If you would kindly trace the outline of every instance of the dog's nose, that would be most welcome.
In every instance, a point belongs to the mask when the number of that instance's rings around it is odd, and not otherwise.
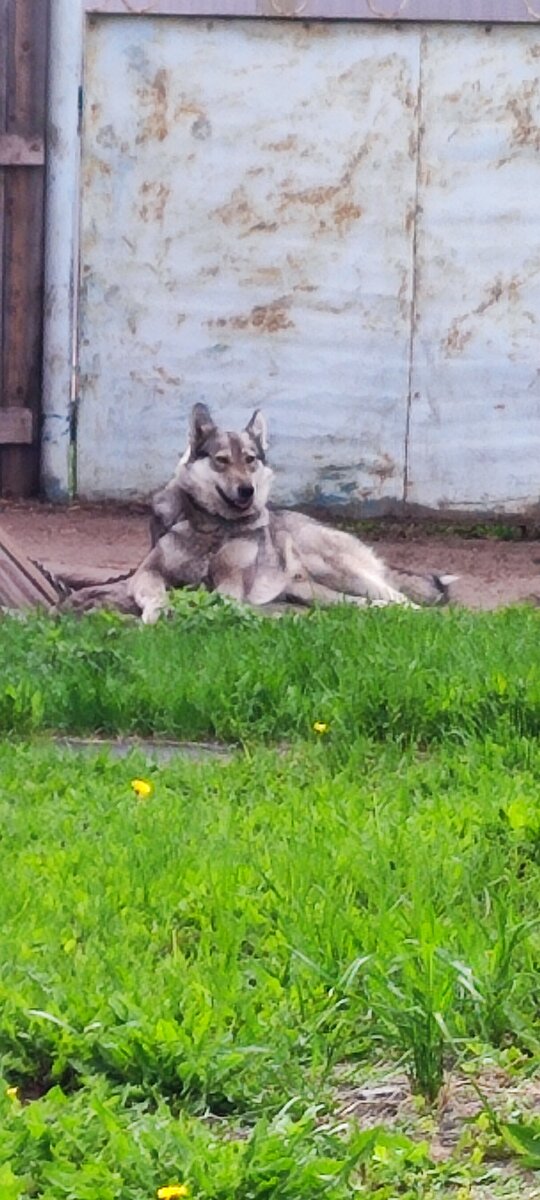
[[[254,489],[253,485],[249,484],[238,485],[238,498],[243,501],[247,501],[253,498],[254,493]]]

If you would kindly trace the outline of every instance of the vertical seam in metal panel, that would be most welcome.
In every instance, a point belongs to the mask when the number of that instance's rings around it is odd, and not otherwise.
[[[416,165],[412,236],[411,243],[411,289],[407,392],[405,431],[403,482],[403,503],[407,504],[409,481],[409,456],[415,341],[417,314],[417,269],[419,201],[421,173],[421,155],[423,132],[422,75],[424,43],[426,35],[422,32],[419,38],[418,82],[416,144]]]
[[[78,203],[76,218],[75,248],[73,270],[73,300],[72,361],[69,436],[70,441],[69,458],[69,492],[71,498],[77,497],[78,487],[78,423],[80,392],[80,316],[81,288],[81,229],[82,225],[83,191],[82,165],[83,161],[84,111],[86,88],[86,62],[90,30],[89,21],[83,17],[83,40],[81,66],[81,80],[78,92],[79,175]]]
[[[42,479],[46,493],[52,500],[63,500],[69,496],[72,483],[71,462],[74,310],[78,245],[77,240],[78,205],[80,198],[80,149],[78,92],[81,82],[81,62],[84,33],[82,0],[53,0],[49,38],[49,80],[47,118],[48,139],[46,177],[45,323],[44,330]],[[75,193],[68,194],[67,179]]]

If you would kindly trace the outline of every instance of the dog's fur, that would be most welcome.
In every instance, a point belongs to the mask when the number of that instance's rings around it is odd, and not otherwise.
[[[257,410],[242,433],[223,432],[217,427],[205,405],[197,404],[192,411],[189,444],[170,483],[153,498],[151,525],[152,550],[130,577],[100,587],[86,588],[72,595],[65,606],[81,611],[95,607],[114,607],[141,615],[144,623],[154,623],[166,605],[167,590],[184,586],[203,586],[243,602],[258,606],[283,601],[323,605],[345,601],[362,606],[369,604],[409,604],[408,597],[394,586],[383,563],[374,552],[350,534],[331,529],[299,513],[267,506],[273,471],[266,464],[267,436],[263,415]],[[425,600],[439,603],[446,595],[445,577],[431,576]]]

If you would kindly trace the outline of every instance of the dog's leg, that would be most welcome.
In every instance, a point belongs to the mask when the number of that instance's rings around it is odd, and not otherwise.
[[[357,563],[354,556],[343,557],[341,561],[334,563],[315,563],[314,576],[322,586],[343,595],[360,598],[369,603],[381,606],[390,604],[410,606],[411,602],[402,592],[393,587],[387,578],[382,563],[380,570],[371,568],[371,564],[366,568]],[[304,565],[311,576],[309,557]]]
[[[208,572],[208,553],[193,541],[192,533],[187,522],[180,522],[164,535],[146,557],[135,572],[130,582],[130,594],[142,615],[142,619],[145,624],[154,624],[167,604],[166,597],[169,589],[187,586],[196,587],[206,583]]]
[[[83,587],[72,591],[66,598],[59,602],[57,609],[61,612],[71,612],[79,614],[95,611],[100,609],[113,610],[130,615],[139,615],[130,590],[130,579],[123,578],[119,580],[112,580],[99,585]]]
[[[256,574],[256,566],[258,551],[258,538],[256,534],[252,537],[235,538],[224,545],[212,556],[209,575],[209,586],[212,591],[238,602],[243,602],[247,600],[250,589],[250,583]]]
[[[411,606],[409,599],[401,592],[392,586],[384,576],[363,573],[357,578],[351,577],[351,591],[355,594],[363,595],[369,603],[380,606],[393,604]]]
[[[167,587],[164,579],[158,570],[147,567],[143,564],[136,572],[131,582],[130,590],[136,605],[140,612],[144,624],[155,624],[167,605]]]
[[[212,591],[221,596],[228,598],[237,602],[242,603],[246,600],[245,589],[243,579],[243,575],[239,574],[232,576],[222,582],[217,586],[212,588]]]
[[[182,511],[182,491],[174,479],[164,488],[153,496],[151,504],[150,529],[151,543],[152,549],[162,537],[180,520]]]
[[[315,581],[307,579],[303,580],[296,579],[286,584],[286,595],[289,602],[307,605],[314,605],[329,606],[341,603],[351,604],[360,607],[368,606],[368,600],[364,597],[345,593],[341,593]]]
[[[311,573],[309,560],[305,561],[299,552],[294,539],[289,533],[281,537],[280,543],[285,572],[287,577],[286,592],[288,599],[306,604],[329,605],[339,603],[347,603],[362,607],[372,604],[408,604],[407,599],[386,581],[383,572],[365,570],[359,573],[355,562],[342,564],[338,571],[320,557],[312,558],[315,573]],[[378,568],[378,561],[373,557],[373,567]],[[320,575],[328,577],[324,583]]]

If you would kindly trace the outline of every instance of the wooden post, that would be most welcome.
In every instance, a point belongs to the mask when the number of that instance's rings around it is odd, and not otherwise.
[[[45,160],[43,140],[45,131],[48,0],[0,0],[0,495],[18,497],[33,495],[39,490],[39,457],[43,307],[43,215]]]

